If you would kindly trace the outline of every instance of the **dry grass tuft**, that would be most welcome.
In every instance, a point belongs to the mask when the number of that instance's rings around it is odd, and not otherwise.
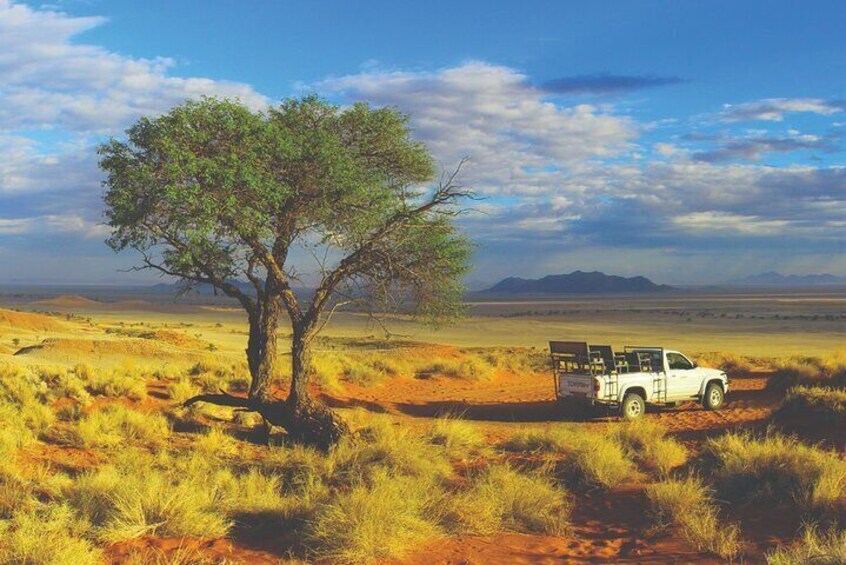
[[[687,459],[687,450],[680,444],[671,438],[666,437],[667,431],[663,426],[651,420],[642,419],[633,422],[625,423],[614,430],[613,435],[626,451],[627,457],[649,472],[661,476],[666,476],[674,469],[684,464]]]
[[[647,496],[650,502],[654,521],[658,529],[673,527],[678,528],[687,541],[699,550],[706,550],[727,560],[733,560],[740,552],[739,528],[735,525],[721,524],[709,491],[700,480],[693,477],[683,479],[666,481],[652,484],[647,489]]]
[[[801,539],[789,547],[780,547],[767,556],[767,562],[771,565],[804,565],[808,564],[831,565],[846,563],[846,531],[838,532],[835,528],[821,534],[815,527],[809,526],[803,532]]]
[[[785,502],[795,502],[801,510],[814,513],[825,513],[833,509],[846,495],[846,462],[835,453],[802,444],[797,440],[773,434],[757,439],[748,434],[730,433],[707,441],[703,455],[709,463],[721,496],[733,501],[746,500]]]

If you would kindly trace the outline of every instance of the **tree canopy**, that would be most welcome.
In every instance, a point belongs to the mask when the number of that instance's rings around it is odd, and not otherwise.
[[[160,116],[141,119],[127,131],[126,140],[112,139],[99,148],[101,168],[106,171],[105,190],[106,215],[113,234],[107,243],[117,251],[131,248],[142,252],[143,267],[179,278],[187,289],[202,282],[238,300],[248,313],[252,330],[247,352],[253,379],[250,397],[268,400],[267,373],[273,361],[277,317],[281,311],[289,317],[293,331],[294,377],[290,398],[306,394],[308,343],[335,306],[349,302],[381,310],[405,310],[428,322],[441,322],[462,314],[462,278],[468,267],[472,245],[453,224],[462,200],[473,195],[458,182],[458,171],[436,178],[435,165],[426,145],[411,138],[408,117],[393,108],[373,108],[364,102],[341,108],[313,96],[288,100],[263,112],[254,112],[237,101],[208,98],[187,102]],[[308,301],[293,291],[296,284],[315,288]],[[253,285],[250,291],[236,281],[247,279]]]

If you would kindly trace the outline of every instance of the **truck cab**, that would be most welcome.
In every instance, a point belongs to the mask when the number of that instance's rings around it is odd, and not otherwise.
[[[717,410],[723,405],[729,386],[728,376],[723,371],[699,366],[681,352],[654,346],[627,346],[617,352],[607,345],[591,345],[586,342],[549,342],[554,375],[556,398],[563,404],[576,404],[599,405],[618,410],[622,418],[632,420],[640,417],[645,413],[647,404],[668,405],[689,401],[699,401],[707,410]]]

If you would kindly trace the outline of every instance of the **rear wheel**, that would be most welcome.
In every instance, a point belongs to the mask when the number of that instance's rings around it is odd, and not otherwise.
[[[635,420],[640,418],[645,414],[646,408],[644,399],[639,394],[633,393],[628,393],[624,398],[621,408],[621,415],[622,419],[629,421]]]
[[[718,383],[712,382],[707,385],[702,401],[703,405],[706,410],[717,410],[722,407],[724,400],[724,393],[722,388]]]

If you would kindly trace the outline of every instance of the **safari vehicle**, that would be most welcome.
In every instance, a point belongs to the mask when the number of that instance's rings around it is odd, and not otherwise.
[[[680,352],[657,347],[627,346],[620,352],[614,351],[610,345],[591,345],[586,342],[550,341],[550,351],[553,369],[556,399],[562,404],[577,410],[579,406],[603,406],[617,411],[624,420],[635,420],[645,413],[647,404],[669,406],[692,400],[700,402],[706,410],[718,410],[723,404],[730,384],[725,372],[715,369],[700,367]]]

